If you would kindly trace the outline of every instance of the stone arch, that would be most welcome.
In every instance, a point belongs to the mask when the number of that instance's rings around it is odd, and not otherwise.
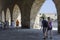
[[[35,19],[37,15],[37,13],[39,9],[42,5],[44,2],[44,0],[35,0],[35,1],[32,6],[31,10],[30,19],[30,27],[33,27],[35,20]]]
[[[57,3],[53,0],[53,2],[55,5],[56,10],[57,14],[57,18],[58,20],[58,16],[59,12],[58,14],[59,9],[58,11],[59,8],[56,6],[59,4],[55,4]]]
[[[5,22],[5,19],[4,10],[2,10],[2,21]]]
[[[60,0],[53,0],[53,1],[55,4],[57,9],[57,13],[58,25],[58,33],[60,33]]]
[[[6,21],[10,22],[9,23],[10,26],[11,24],[11,20],[10,11],[8,7],[6,10]]]
[[[19,27],[21,27],[21,14],[19,6],[16,4],[15,5],[13,9],[13,19],[15,23],[15,27],[16,26],[16,22],[18,19],[19,23]]]

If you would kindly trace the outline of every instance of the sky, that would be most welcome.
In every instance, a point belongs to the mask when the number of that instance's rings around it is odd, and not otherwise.
[[[45,1],[39,10],[38,13],[55,13],[56,14],[57,13],[56,9],[57,10],[53,1],[51,0],[45,0]]]

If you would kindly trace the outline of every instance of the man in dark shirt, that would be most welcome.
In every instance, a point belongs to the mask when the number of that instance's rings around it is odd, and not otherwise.
[[[42,22],[43,30],[44,40],[47,36],[47,32],[48,26],[48,21],[45,20],[43,16],[42,20],[43,18]]]

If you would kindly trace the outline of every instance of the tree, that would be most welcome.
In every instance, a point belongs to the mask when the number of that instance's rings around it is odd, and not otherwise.
[[[44,14],[42,14],[41,18],[43,18],[43,16],[46,20],[46,15]]]

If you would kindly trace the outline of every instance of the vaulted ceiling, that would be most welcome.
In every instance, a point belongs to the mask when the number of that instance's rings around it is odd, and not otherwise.
[[[30,1],[30,2],[34,0],[0,0],[0,10],[1,10],[12,7],[15,5],[13,4],[17,4],[21,5],[23,3],[24,4],[25,3]],[[28,4],[29,3],[27,3],[27,4]]]

